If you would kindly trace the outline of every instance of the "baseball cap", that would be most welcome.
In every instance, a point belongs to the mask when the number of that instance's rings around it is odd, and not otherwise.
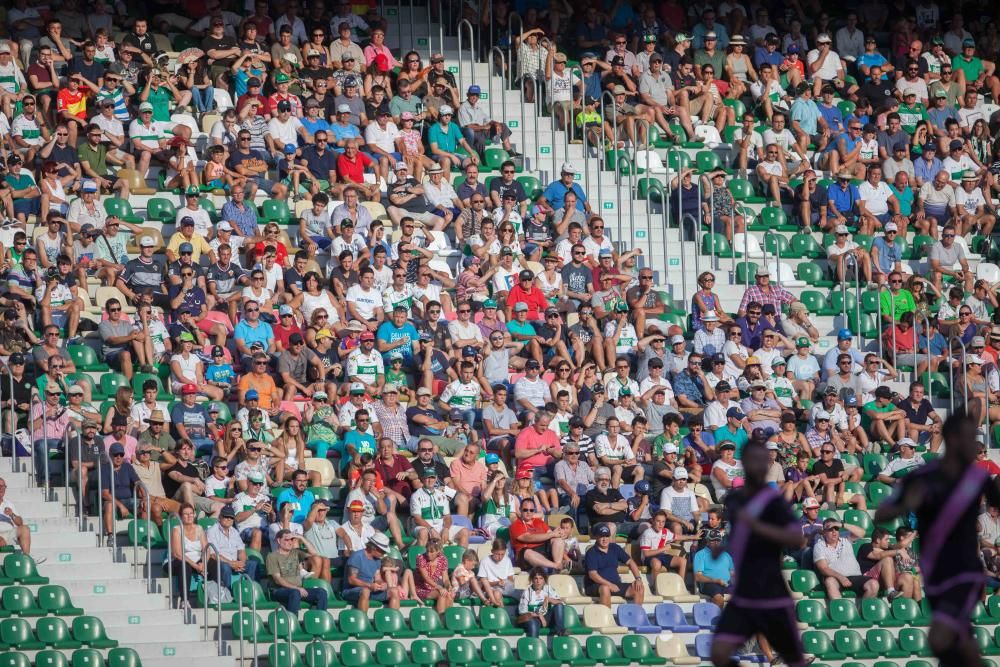
[[[341,104],[337,106],[337,112],[340,113],[350,113],[351,109],[349,105],[347,104]]]
[[[259,395],[258,391],[254,389],[251,389],[244,393],[244,400],[259,400]]]
[[[350,395],[363,395],[365,392],[365,388],[363,384],[359,382],[353,382],[350,387]]]
[[[72,395],[83,395],[84,391],[82,387],[78,384],[74,384],[67,389],[67,394]]]
[[[526,362],[525,367],[527,369],[540,369],[541,367],[540,363],[534,359],[530,359]]]
[[[898,226],[893,222],[889,222],[884,226],[884,230],[887,232],[894,231],[898,231]]]
[[[125,455],[125,450],[122,444],[119,443],[115,443],[110,446],[109,450],[109,454],[113,456],[116,455]]]
[[[957,150],[962,149],[964,145],[964,141],[957,139],[953,139],[949,144],[949,151],[953,151]]]
[[[189,383],[182,386],[182,390],[181,391],[182,395],[198,394],[198,389],[196,385]]]
[[[859,402],[857,396],[852,394],[845,399],[845,406],[858,406]]]
[[[474,84],[469,86],[467,90],[467,95],[481,95],[481,88],[477,85]]]
[[[247,81],[247,87],[259,87],[262,85],[261,80],[257,77],[250,77]]]
[[[417,389],[416,394],[417,396],[428,395],[426,396],[431,396],[432,394],[431,390],[425,387],[421,387]]]
[[[845,340],[853,338],[852,332],[847,328],[841,328],[838,332],[837,336],[838,340]]]
[[[139,112],[152,112],[153,108],[152,104],[148,102],[144,102],[139,105]]]
[[[217,231],[233,232],[233,228],[231,224],[227,221],[223,220],[216,226]]]
[[[362,333],[359,337],[361,341],[372,341],[375,339],[375,335],[370,331],[366,331]]]
[[[726,417],[736,419],[742,421],[746,416],[739,408],[734,407],[727,409]]]
[[[903,437],[905,438],[901,438],[896,442],[899,447],[905,446],[916,449],[916,443],[911,439],[907,437]]]
[[[485,455],[485,464],[488,465],[496,464],[500,462],[500,458],[498,454],[492,452]]]
[[[934,98],[938,98],[942,99],[947,98],[947,92],[942,88],[937,88],[934,94]]]
[[[820,505],[819,501],[813,497],[809,497],[804,500],[802,504],[803,509],[819,509]]]
[[[193,253],[193,244],[186,242],[179,245],[178,251],[182,254],[187,253]],[[151,246],[155,244],[150,244]]]
[[[688,479],[689,475],[686,469],[682,467],[677,467],[673,472],[673,478],[676,480],[684,479]]]
[[[527,312],[528,308],[527,304],[520,301],[514,304],[513,311],[516,312]]]
[[[678,449],[676,445],[672,443],[667,443],[663,448],[663,454],[678,454]]]
[[[235,511],[231,505],[225,505],[221,510],[219,514],[219,518],[230,518],[235,519],[236,515]]]
[[[454,110],[450,105],[445,104],[440,107],[439,112],[440,116],[453,114]]]
[[[92,180],[86,180],[82,182],[81,188],[82,192],[91,193],[96,193],[98,190],[96,182]]]
[[[606,524],[602,523],[594,529],[594,535],[597,537],[611,537],[612,533],[610,527]]]
[[[670,341],[671,345],[673,345],[685,342],[684,336],[679,334],[671,337]]]

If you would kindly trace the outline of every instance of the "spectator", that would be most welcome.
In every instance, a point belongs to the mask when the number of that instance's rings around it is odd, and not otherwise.
[[[611,526],[602,523],[595,528],[596,544],[587,551],[584,561],[584,567],[586,571],[586,580],[585,589],[588,595],[599,597],[599,603],[610,608],[612,595],[618,595],[641,605],[644,599],[645,591],[642,581],[642,575],[637,565],[620,546],[612,542],[613,532]],[[635,580],[627,587],[622,581],[617,568],[624,564],[631,572]]]
[[[850,590],[860,597],[867,598],[877,597],[880,588],[878,580],[869,577],[862,573],[860,563],[853,550],[851,542],[859,529],[849,525],[844,525],[836,518],[829,518],[823,521],[823,535],[813,548],[813,557],[815,568],[821,577],[828,599],[841,599],[843,590]],[[844,538],[841,533],[842,529],[848,532],[849,538]]]
[[[314,548],[305,538],[286,529],[281,529],[276,536],[277,548],[271,551],[266,558],[266,571],[272,582],[271,595],[291,613],[297,614],[304,600],[315,609],[326,610],[328,602],[326,590],[322,588],[306,588],[302,586],[304,572],[312,576],[318,576],[317,565],[318,557]],[[349,573],[348,583],[356,584],[357,574],[352,578]],[[364,566],[353,565],[349,562],[348,568]],[[348,593],[351,589],[345,589],[344,594]],[[310,565],[308,569],[304,568],[304,564]]]
[[[706,534],[707,548],[700,549],[695,555],[693,564],[694,572],[694,578],[700,592],[709,597],[712,602],[721,608],[724,604],[726,594],[729,589],[735,568],[733,560],[729,553],[724,549],[722,542],[722,535],[720,531],[713,529]]]

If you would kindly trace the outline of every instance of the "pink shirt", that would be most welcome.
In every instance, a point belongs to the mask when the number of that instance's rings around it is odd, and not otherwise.
[[[457,457],[452,462],[450,466],[450,471],[454,485],[459,490],[473,496],[480,496],[486,484],[487,470],[482,460],[478,459],[474,462],[472,466],[466,466],[461,457]]]
[[[519,459],[518,468],[531,470],[537,467],[546,467],[556,459],[552,456],[541,451],[547,448],[555,447],[557,451],[562,452],[558,436],[551,430],[547,428],[540,435],[532,425],[523,429],[518,435],[515,442],[515,451],[536,450],[536,453],[526,458]]]

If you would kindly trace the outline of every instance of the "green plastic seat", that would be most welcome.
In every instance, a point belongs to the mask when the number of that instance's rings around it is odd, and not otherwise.
[[[449,570],[453,570],[460,565],[465,549],[459,545],[448,545],[443,548],[443,552],[448,562],[448,566]]]
[[[864,479],[871,481],[875,479],[884,467],[888,466],[888,461],[885,456],[879,453],[865,453],[862,457],[862,465],[864,473]]]
[[[805,652],[813,655],[822,660],[842,660],[845,656],[835,650],[830,639],[824,632],[813,630],[808,630],[802,633],[802,643]]]
[[[736,201],[747,202],[754,198],[754,192],[753,187],[749,180],[738,178],[734,178],[727,181],[727,186]]]
[[[800,569],[792,572],[790,580],[790,587],[793,592],[802,594],[809,597],[825,597],[825,593],[820,588],[820,583],[815,572],[811,570],[804,570]]]
[[[730,245],[724,234],[713,233],[709,232],[704,234],[702,238],[701,250],[701,254],[709,256],[714,255],[720,257],[730,257],[732,252]]]
[[[479,637],[488,635],[489,632],[480,628],[472,611],[469,607],[453,606],[445,611],[443,618],[444,626],[453,633],[459,635],[467,637]]]
[[[141,661],[139,655],[133,648],[127,647],[118,647],[110,650],[107,655],[107,663],[108,667],[141,667]]]
[[[796,268],[796,279],[804,281],[812,287],[830,287],[834,284],[833,281],[826,278],[823,269],[817,264],[808,260],[807,262],[801,262]]]
[[[342,632],[338,631],[334,618],[327,610],[311,609],[304,612],[301,628],[303,633],[313,640],[335,641],[347,639],[347,634]],[[399,614],[398,610],[392,610]]]
[[[692,164],[692,160],[690,155],[683,151],[672,151],[667,154],[667,164],[668,168],[674,171],[677,171],[690,168]]]
[[[829,302],[829,310],[824,314],[831,315],[839,315],[857,311],[857,298],[853,292],[842,292],[834,288],[830,295]]]
[[[255,603],[258,611],[270,610],[279,607],[278,603],[266,599],[263,589],[259,583],[242,577],[235,582],[233,592],[234,600],[239,604],[242,594],[242,604],[243,608],[249,608]],[[164,530],[167,530],[168,521],[164,521]]]
[[[571,635],[589,635],[593,633],[594,629],[587,627],[583,622],[575,608],[570,605],[565,605],[564,616],[564,627]]]
[[[519,636],[525,633],[523,630],[513,625],[509,614],[506,610],[490,606],[482,606],[479,612],[479,624],[481,628],[489,634],[501,636]],[[566,619],[564,614],[564,623],[569,630],[569,624],[565,623]],[[564,613],[572,608],[567,605]]]
[[[35,636],[32,628],[28,621],[22,618],[11,618],[0,621],[0,642],[9,647],[16,647],[23,650],[35,650],[45,648],[45,644],[37,640]]]
[[[934,238],[928,235],[916,235],[910,245],[910,254],[912,259],[920,259],[925,258],[929,250],[936,242]]]
[[[102,395],[113,398],[120,387],[130,387],[130,382],[123,374],[119,373],[108,372],[101,376],[99,386]]]
[[[34,560],[29,556],[22,553],[13,553],[7,555],[3,562],[3,570],[5,577],[12,579],[16,583],[27,585],[43,585],[49,583],[49,578],[38,575]]]
[[[810,313],[821,314],[826,314],[828,310],[826,295],[822,292],[815,290],[803,290],[798,298],[806,307]]]
[[[375,631],[379,632],[384,636],[390,636],[399,639],[410,638],[414,638],[418,636],[418,632],[407,627],[406,620],[400,611],[386,607],[375,609],[373,623]]]
[[[663,203],[665,196],[665,189],[663,183],[654,177],[643,177],[638,179],[637,186],[637,199],[642,200],[648,199],[654,203]]]
[[[695,158],[696,166],[698,171],[704,173],[710,172],[718,169],[722,167],[722,162],[720,156],[712,150],[704,150],[696,153]]]
[[[288,224],[292,219],[292,214],[289,208],[287,201],[268,199],[263,202],[261,209],[261,213],[257,223],[263,225],[272,222],[279,224]]]
[[[850,629],[844,630],[837,630],[834,635],[833,645],[835,651],[849,657],[861,659],[872,659],[878,657],[878,654],[865,648],[865,644],[861,636],[856,630]]]
[[[320,641],[312,641],[303,649],[303,661],[307,667],[334,667],[341,664],[337,656],[337,651],[331,644]]]
[[[878,481],[872,481],[867,485],[866,494],[872,508],[877,508],[882,501],[891,495],[893,489],[888,485]]]
[[[123,221],[134,224],[144,223],[144,219],[134,213],[130,203],[127,200],[118,198],[108,198],[104,200],[104,207],[108,216],[117,216]]]
[[[878,657],[891,658],[903,658],[908,656],[907,652],[899,649],[892,635],[888,630],[877,628],[873,628],[867,632],[866,639],[868,650],[875,652]]]
[[[796,615],[799,622],[803,623],[815,628],[837,628],[839,624],[835,623],[827,618],[826,609],[821,601],[810,599],[797,600],[796,607]]]
[[[511,647],[505,639],[498,637],[489,637],[482,640],[480,647],[480,653],[484,662],[492,666],[507,667],[515,667],[522,664],[519,660],[515,658]]]
[[[39,641],[43,642],[47,647],[59,649],[70,649],[81,648],[83,640],[76,640],[71,637],[70,628],[62,617],[48,616],[38,619],[35,628],[35,633]]]
[[[912,599],[901,597],[897,597],[891,604],[892,621],[882,623],[887,627],[900,627],[904,625],[917,625],[921,624],[921,614],[920,605]]]
[[[259,616],[253,612],[248,610],[236,612],[233,616],[231,622],[232,631],[235,638],[249,641],[253,641],[255,637],[259,641],[269,641],[268,635],[263,623]]]
[[[898,636],[898,643],[900,650],[912,656],[927,657],[931,655],[927,641],[927,636],[923,629],[912,627],[907,627],[900,630]],[[992,648],[992,641],[990,641],[991,646]]]
[[[793,225],[789,225],[786,214],[782,208],[773,206],[769,206],[762,209],[759,215],[758,222],[768,229],[783,231],[794,231],[798,227]],[[782,237],[787,242],[787,237]]]
[[[443,658],[441,648],[437,642],[425,639],[419,639],[412,642],[410,649],[411,661],[417,665],[437,665]],[[381,659],[378,664],[389,665],[400,664],[395,662],[381,662]]]
[[[110,648],[118,647],[118,642],[107,637],[104,625],[100,618],[94,616],[82,615],[74,618],[72,622],[72,638],[88,647],[101,649]]]
[[[614,642],[609,637],[602,635],[594,635],[586,638],[586,652],[588,657],[595,660],[601,665],[618,666],[626,666],[630,664],[629,660],[623,657]]]
[[[293,642],[297,642],[308,641],[312,638],[310,634],[305,632],[300,628],[297,616],[290,613],[283,609],[276,609],[269,614],[266,621],[267,625],[268,633],[274,641],[284,640],[291,636]]]
[[[148,535],[150,548],[162,548],[166,546],[166,542],[153,523],[144,519],[130,519],[128,526],[128,533],[129,545],[135,545],[146,546]]]
[[[146,205],[147,217],[153,220],[157,220],[165,224],[172,223],[176,220],[176,214],[177,210],[174,202],[168,199],[159,197],[153,197],[148,200]]]
[[[26,655],[18,651],[7,651],[0,654],[0,667],[32,667],[32,660]]]
[[[981,653],[986,654],[993,648],[993,642],[988,630],[980,626],[974,626],[974,631],[976,638],[977,644],[979,647]]]
[[[31,589],[24,586],[6,586],[3,590],[0,596],[4,610],[16,616],[23,617],[30,617],[43,616],[48,615],[46,611],[40,608]]]
[[[749,284],[754,284],[754,276],[759,266],[754,262],[742,261],[737,263],[735,274],[735,281],[737,285],[751,283]],[[739,248],[735,250],[739,253]]]
[[[559,661],[549,658],[545,645],[540,638],[523,637],[518,640],[516,648],[518,658],[524,665],[534,665],[537,667],[556,667],[561,664]]]
[[[219,221],[220,217],[219,213],[212,199],[207,197],[203,197],[199,199],[198,204],[200,208],[208,213],[211,221],[215,223]]]
[[[449,664],[458,667],[487,667],[488,663],[480,660],[476,646],[470,640],[462,638],[456,638],[448,641],[445,650],[446,658]]]
[[[87,345],[68,345],[66,349],[78,372],[79,371],[105,371],[109,368],[104,363],[100,361],[94,349]]]
[[[35,656],[35,667],[69,667],[70,660],[65,653],[59,650],[44,650],[38,652]],[[73,667],[104,667],[104,659],[100,652],[93,649],[77,649],[72,655],[72,663]]]
[[[388,666],[393,665],[401,665],[408,664],[406,650],[400,642],[393,640],[383,640],[378,642],[375,647],[375,654],[376,664]]]
[[[871,516],[867,511],[851,509],[845,511],[843,519],[845,524],[853,525],[865,531],[865,537],[870,537],[874,526]]]
[[[522,175],[515,178],[522,186],[527,197],[533,201],[537,200],[541,195],[543,191],[542,185],[539,179],[532,175]]]
[[[502,163],[508,160],[509,156],[504,148],[497,146],[486,146],[484,153],[484,164],[492,171],[499,171]]]
[[[864,628],[871,627],[871,624],[861,617],[854,600],[841,598],[836,600],[831,600],[827,607],[827,612],[831,621],[839,627],[856,628]]]
[[[294,647],[290,647],[287,643],[282,642],[271,644],[268,648],[268,662],[270,667],[302,667],[301,655]]]
[[[341,632],[345,633],[350,636],[360,639],[381,639],[383,635],[372,627],[366,614],[358,609],[346,609],[341,611],[338,618],[338,622]]]
[[[1000,594],[992,594],[987,600],[987,613],[994,623],[1000,622]]]
[[[792,236],[789,241],[789,252],[788,256],[792,258],[802,258],[817,259],[825,256],[825,251],[817,242],[811,234],[800,233]]]
[[[374,663],[373,657],[367,643],[360,641],[347,641],[340,645],[339,651],[341,663],[346,667],[366,667]]]
[[[597,661],[587,656],[579,642],[575,637],[569,636],[558,636],[552,639],[551,653],[553,658],[557,660],[562,664],[588,666],[597,665]]]
[[[865,598],[860,601],[860,617],[872,625],[883,627],[893,627],[901,625],[903,623],[895,623],[891,615],[889,607],[885,600],[880,598]]]
[[[653,665],[662,665],[667,663],[667,660],[657,655],[649,641],[644,635],[627,635],[622,637],[621,643],[622,653],[625,658],[630,660],[632,664]]]
[[[419,607],[411,610],[409,617],[410,628],[422,635],[430,637],[449,637],[453,636],[453,632],[442,625],[440,617],[435,610],[424,607]]]

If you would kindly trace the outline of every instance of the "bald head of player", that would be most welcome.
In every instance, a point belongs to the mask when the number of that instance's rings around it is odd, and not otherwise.
[[[963,468],[971,465],[975,462],[979,444],[978,439],[978,431],[975,421],[963,410],[957,410],[945,420],[942,429],[942,434],[945,444],[944,459]]]

